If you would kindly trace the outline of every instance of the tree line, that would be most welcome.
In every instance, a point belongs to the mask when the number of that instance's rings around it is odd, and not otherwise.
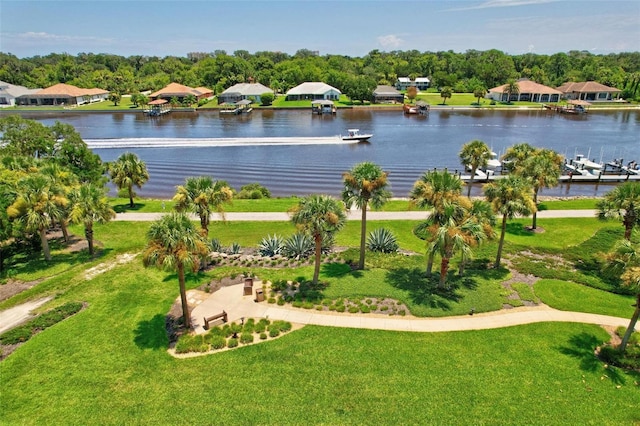
[[[50,86],[57,83],[67,83],[82,87],[98,87],[114,93],[123,94],[157,90],[172,82],[194,87],[205,86],[219,93],[237,83],[260,82],[281,93],[305,81],[322,81],[344,91],[349,88],[370,87],[379,84],[393,85],[398,77],[429,77],[436,88],[451,87],[453,91],[471,93],[480,88],[486,90],[503,84],[510,79],[526,78],[554,88],[568,81],[594,81],[623,90],[623,98],[637,100],[640,95],[640,52],[627,52],[596,55],[586,51],[572,51],[546,55],[530,53],[511,55],[495,49],[485,51],[471,50],[461,53],[451,51],[421,52],[417,50],[383,52],[375,49],[363,57],[326,54],[322,56],[303,48],[292,55],[281,52],[260,51],[252,54],[245,50],[237,50],[230,54],[223,50],[211,52],[193,52],[184,57],[172,56],[164,57],[137,55],[127,57],[101,53],[81,53],[75,56],[64,53],[52,53],[48,55],[23,58],[0,52],[0,81],[32,88]]]

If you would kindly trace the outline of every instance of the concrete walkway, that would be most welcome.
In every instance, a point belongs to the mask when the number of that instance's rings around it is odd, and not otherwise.
[[[225,214],[227,221],[290,221],[290,216],[285,212],[229,212]],[[424,220],[427,216],[429,212],[423,211],[409,211],[389,212],[371,211],[367,213],[367,220]],[[546,210],[537,212],[537,219],[558,218],[592,218],[596,217],[596,210]],[[118,213],[115,220],[122,221],[152,221],[156,220],[166,213],[127,213]],[[347,220],[361,220],[361,211],[353,209],[347,213]],[[214,214],[210,217],[212,221],[221,221],[219,214]],[[192,215],[193,220],[197,220],[197,215]]]
[[[26,321],[32,317],[31,312],[53,298],[53,296],[52,296],[24,303],[0,312],[0,334]]]
[[[491,329],[541,322],[571,322],[613,326],[628,326],[629,319],[620,318],[603,315],[555,310],[545,305],[540,305],[533,307],[524,307],[478,314],[440,318],[408,318],[389,315],[336,313],[296,308],[254,301],[254,296],[243,296],[243,283],[221,288],[199,303],[192,311],[192,320],[196,333],[204,333],[203,318],[226,311],[230,322],[246,318],[267,318],[271,320],[284,320],[294,323],[337,327],[420,332],[440,332]],[[254,282],[254,288],[261,288],[261,281]]]

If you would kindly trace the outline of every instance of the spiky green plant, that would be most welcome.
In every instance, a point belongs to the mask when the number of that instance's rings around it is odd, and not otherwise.
[[[367,241],[367,248],[372,251],[377,252],[388,253],[392,253],[397,252],[398,248],[397,239],[395,235],[389,230],[385,228],[379,228],[369,233]]]
[[[282,254],[284,243],[284,239],[280,236],[275,234],[272,236],[268,235],[262,239],[259,245],[258,251],[261,256],[265,256],[272,257],[276,255]]]
[[[314,243],[312,239],[309,235],[302,233],[296,233],[285,240],[283,248],[283,253],[286,257],[299,259],[306,258],[313,254],[314,248]]]

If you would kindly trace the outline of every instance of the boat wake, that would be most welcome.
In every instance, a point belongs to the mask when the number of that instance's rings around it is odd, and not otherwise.
[[[95,149],[126,148],[174,148],[178,147],[182,148],[244,146],[287,145],[311,145],[334,144],[348,144],[357,143],[359,140],[345,140],[338,136],[330,137],[269,137],[225,138],[129,138],[107,139],[84,139],[89,148]]]

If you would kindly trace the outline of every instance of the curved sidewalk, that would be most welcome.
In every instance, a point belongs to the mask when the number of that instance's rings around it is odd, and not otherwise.
[[[225,214],[227,221],[290,221],[290,216],[285,212],[229,212]],[[428,216],[428,211],[405,211],[391,212],[369,211],[367,214],[367,220],[423,220]],[[537,213],[537,219],[556,218],[596,218],[596,210],[544,210]],[[118,213],[115,220],[122,221],[151,221],[156,220],[166,213]],[[358,210],[350,210],[347,215],[347,220],[361,220],[361,212]],[[221,221],[219,214],[214,214],[210,217],[212,221]],[[197,216],[192,215],[193,220],[197,220]]]
[[[277,306],[266,302],[254,302],[254,296],[243,296],[243,283],[222,288],[213,293],[194,308],[191,315],[196,333],[204,333],[203,322],[204,317],[215,315],[223,311],[227,312],[229,321],[237,321],[243,318],[268,318],[272,320],[284,320],[294,323],[337,327],[420,332],[440,332],[490,329],[542,322],[571,322],[613,326],[628,326],[629,319],[596,314],[561,311],[543,305],[469,315],[439,318],[408,318],[393,316],[369,314],[353,314],[343,313],[339,314]],[[261,282],[256,282],[253,288],[261,288]]]

